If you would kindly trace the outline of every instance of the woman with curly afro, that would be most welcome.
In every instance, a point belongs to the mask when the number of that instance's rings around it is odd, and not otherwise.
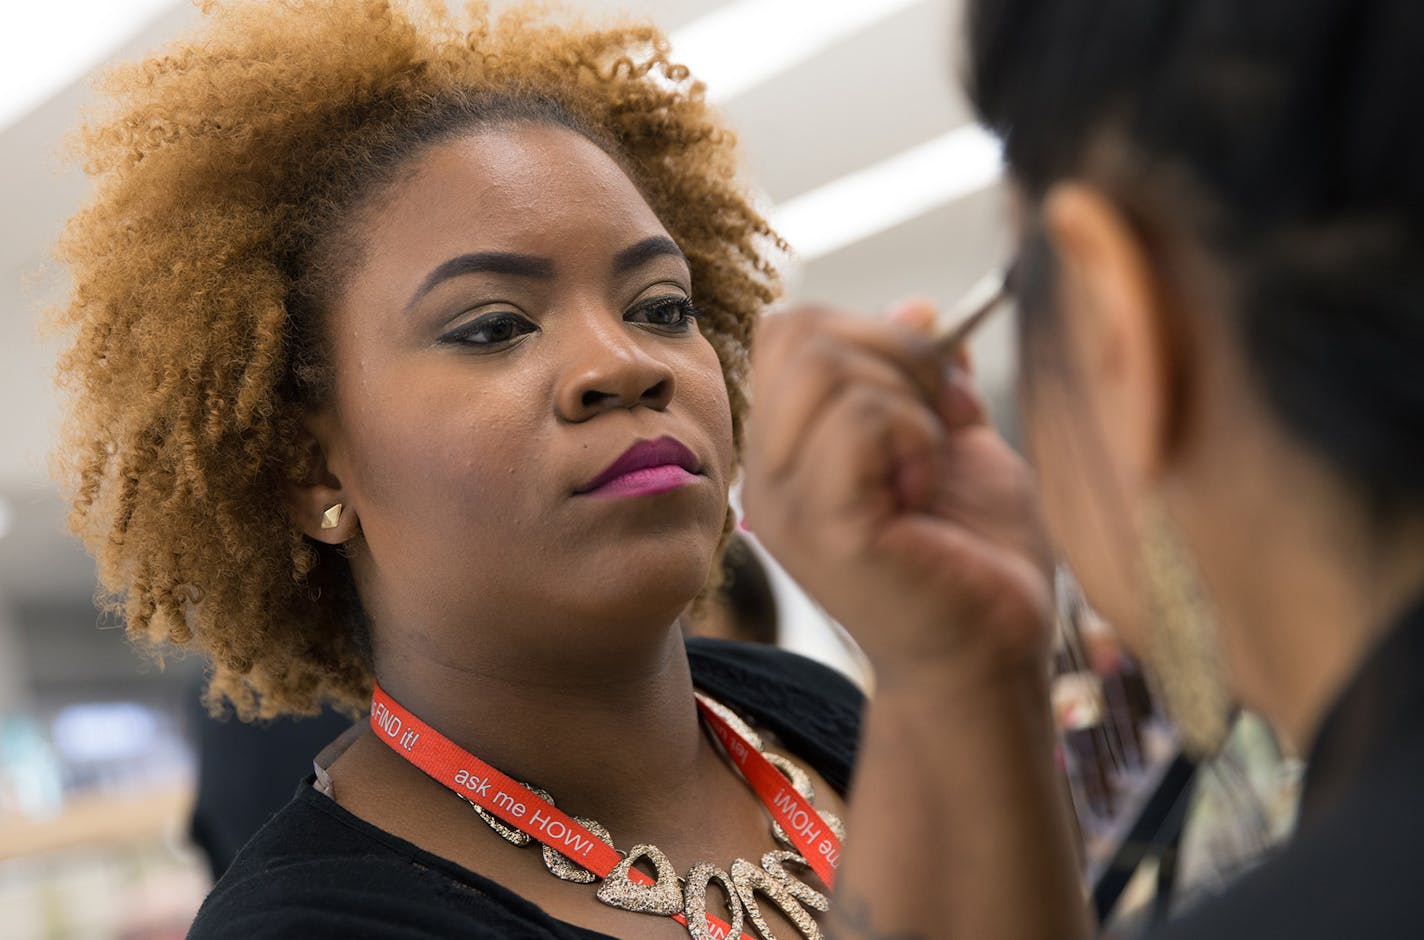
[[[650,26],[593,27],[472,9],[467,22],[374,0],[211,5],[202,33],[110,78],[114,109],[87,126],[83,144],[97,194],[71,223],[61,247],[75,284],[62,318],[74,338],[60,365],[71,408],[61,456],[75,497],[73,515],[135,640],[198,651],[210,660],[209,706],[251,721],[337,706],[369,716],[317,757],[317,772],[241,852],[198,914],[193,937],[328,936],[475,937],[716,936],[745,924],[767,936],[818,935],[861,702],[846,680],[789,653],[681,638],[681,613],[705,590],[730,527],[727,489],[737,467],[749,339],[757,315],[777,296],[780,243],[735,181],[733,141]]]

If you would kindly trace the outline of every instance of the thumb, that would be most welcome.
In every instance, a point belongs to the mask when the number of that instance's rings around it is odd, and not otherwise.
[[[926,335],[931,332],[937,320],[937,309],[932,300],[922,296],[910,296],[896,301],[886,308],[885,316],[888,321]]]

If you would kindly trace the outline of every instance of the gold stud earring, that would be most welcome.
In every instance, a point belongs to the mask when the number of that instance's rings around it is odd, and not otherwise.
[[[343,508],[343,503],[337,503],[323,512],[321,520],[320,527],[323,530],[336,528],[339,524]]]

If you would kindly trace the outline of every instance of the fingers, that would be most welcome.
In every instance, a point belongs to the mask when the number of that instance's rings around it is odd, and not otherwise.
[[[956,365],[947,370],[945,385],[939,401],[939,414],[948,427],[961,428],[987,424],[988,419],[987,410],[974,384],[972,374]]]
[[[911,296],[897,301],[887,307],[884,316],[887,321],[914,331],[931,338],[939,319],[938,309],[933,301],[925,297]],[[968,342],[961,342],[953,347],[948,358],[951,363],[970,376],[974,374],[972,354]]]
[[[885,316],[888,321],[926,335],[930,334],[937,319],[937,309],[932,301],[923,297],[910,297],[895,302],[886,309]]]
[[[765,320],[757,336],[753,357],[753,421],[748,432],[748,453],[761,455],[763,472],[774,476],[785,472],[788,463],[804,442],[804,432],[814,414],[843,386],[865,381],[890,390],[905,386],[913,389],[935,408],[947,429],[984,425],[988,415],[975,387],[967,351],[961,347],[948,364],[930,338],[909,328],[933,318],[933,308],[927,301],[913,300],[897,305],[889,314],[901,322],[892,325],[877,319],[807,307]]]
[[[903,373],[906,379],[927,393],[933,392],[941,382],[942,364],[930,342],[910,329],[867,316],[835,312],[821,308],[798,308],[766,319],[760,324],[753,353],[753,363],[775,369],[804,345],[810,337],[823,337],[835,343],[883,358]]]
[[[798,461],[792,469],[789,491],[805,495],[806,502],[835,514],[851,517],[866,513],[874,514],[922,510],[932,503],[943,451],[944,431],[933,412],[921,401],[898,390],[865,384],[848,388],[816,416],[805,435],[805,460]]]
[[[767,403],[757,427],[749,436],[750,446],[759,454],[761,471],[773,478],[780,478],[806,448],[808,434],[841,397],[856,389],[873,389],[884,395],[921,395],[890,362],[823,335],[812,335],[784,361],[777,372],[763,372],[767,380],[757,386],[755,401]]]
[[[872,546],[887,522],[903,514],[927,511],[933,506],[943,473],[944,431],[933,411],[915,394],[866,382],[845,387],[828,400],[802,435],[803,444],[779,482],[750,469],[743,494],[744,505],[756,524],[756,533],[799,580],[841,616],[856,610],[857,598],[846,594],[849,583],[839,573],[847,566],[874,564]]]
[[[753,352],[755,413],[748,434],[749,452],[758,455],[761,471],[773,477],[783,474],[804,443],[805,432],[815,415],[845,389],[863,383],[891,392],[903,390],[928,402],[938,402],[945,388],[944,368],[928,343],[907,330],[862,317],[835,315],[818,309],[784,313],[763,323]]]
[[[961,342],[955,346],[950,355],[950,362],[963,373],[972,377],[975,371],[972,353],[968,342]]]
[[[935,499],[946,430],[936,408],[950,391],[945,368],[925,341],[904,328],[862,318],[815,310],[780,315],[764,326],[754,359],[754,408],[747,432],[747,477],[743,498],[749,515],[757,520],[757,534],[802,557],[832,544],[843,548],[865,543],[878,518],[927,509]]]

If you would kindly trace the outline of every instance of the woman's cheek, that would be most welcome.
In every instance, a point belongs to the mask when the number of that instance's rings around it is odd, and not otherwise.
[[[1085,441],[1072,446],[1067,434],[1069,417],[1052,414],[1050,408],[1032,409],[1025,422],[1031,458],[1036,473],[1046,520],[1055,549],[1082,590],[1090,606],[1111,624],[1130,648],[1140,649],[1140,605],[1135,590],[1137,570],[1126,524],[1105,504],[1115,496],[1104,491],[1109,482],[1092,478],[1080,458]]]

